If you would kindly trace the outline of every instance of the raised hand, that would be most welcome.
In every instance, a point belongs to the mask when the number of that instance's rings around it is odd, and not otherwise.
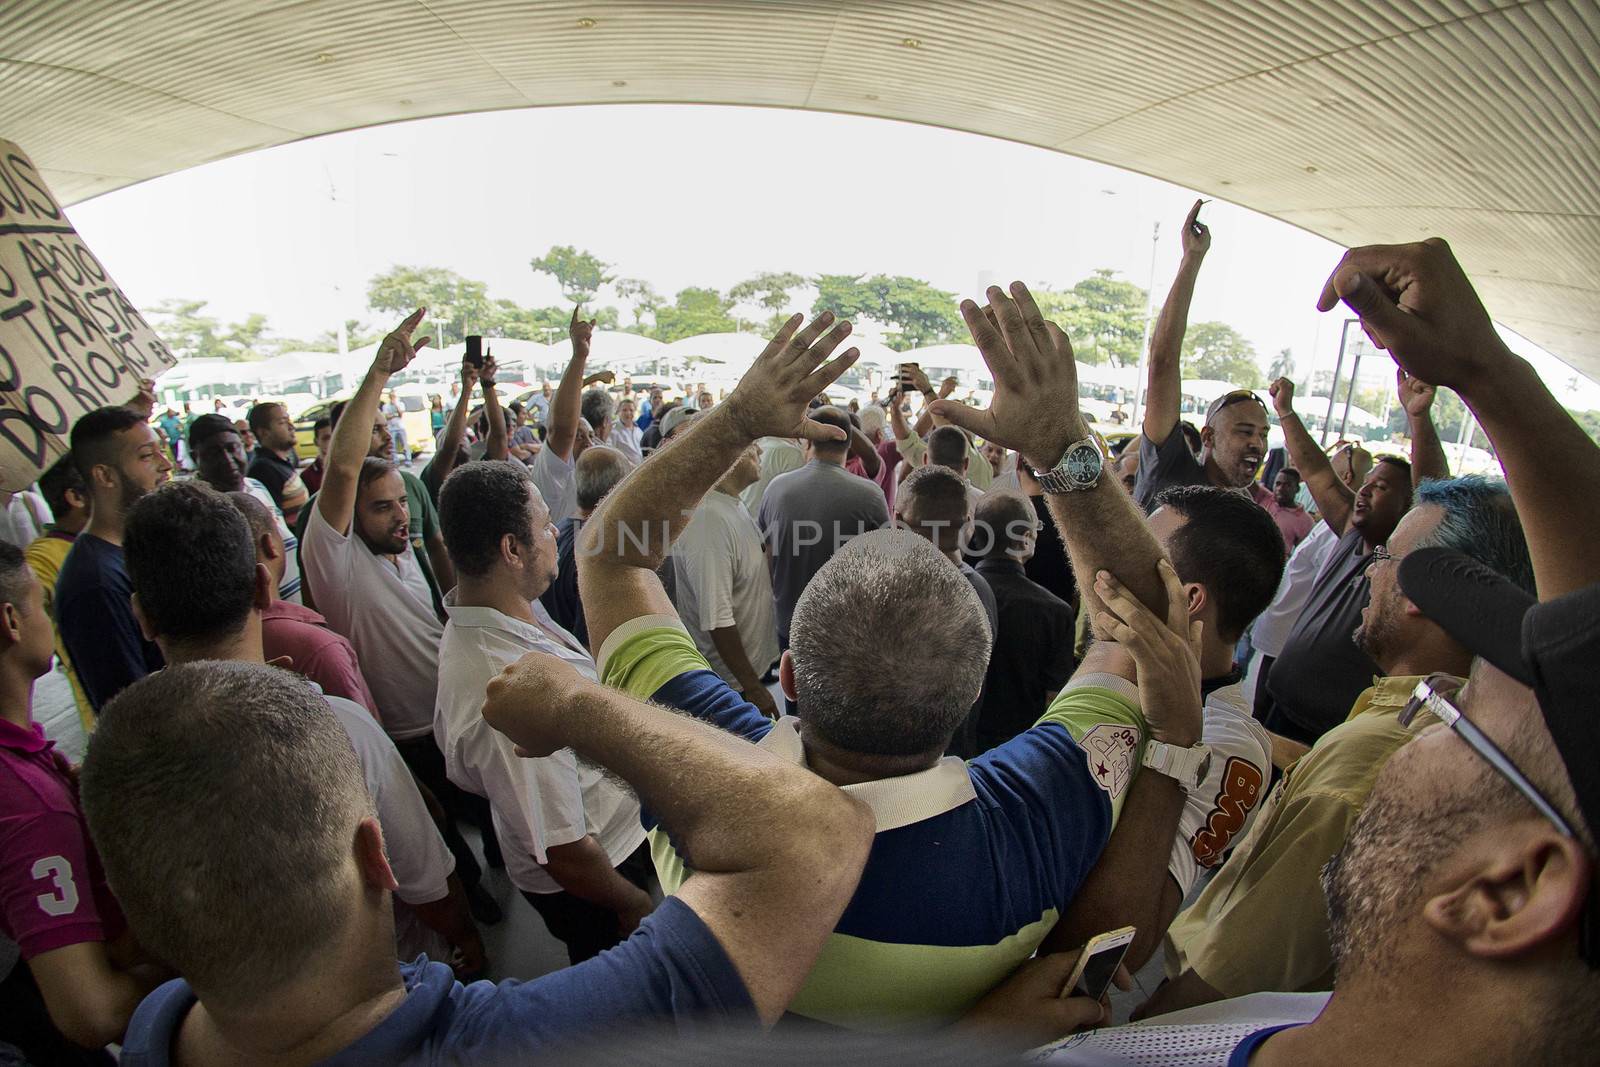
[[[615,380],[615,373],[610,370],[603,370],[587,376],[584,381],[585,386],[597,384],[612,384]]]
[[[918,364],[913,363],[906,365],[911,387],[919,393],[926,394],[933,391],[930,379]]]
[[[479,379],[479,368],[463,357],[460,371],[462,395],[469,395]]]
[[[954,392],[958,385],[958,379],[953,376],[948,376],[942,380],[937,396],[941,399],[947,398]]]
[[[478,380],[487,388],[495,386],[498,367],[492,355],[492,350],[486,350],[482,369],[478,374]]]
[[[574,355],[582,354],[587,355],[591,346],[593,334],[596,324],[596,320],[583,320],[580,315],[582,305],[576,305],[569,324],[569,336],[573,347]]]
[[[156,401],[156,391],[154,378],[141,378],[139,391],[124,405],[129,409],[140,415],[147,420],[152,417]]]
[[[949,399],[935,400],[930,406],[931,413],[979,436],[1020,452],[1037,471],[1053,468],[1069,445],[1088,434],[1079,409],[1076,370],[1071,343],[1059,327],[1045,320],[1026,286],[1020,281],[1011,283],[1011,297],[994,285],[988,289],[989,308],[980,308],[973,300],[962,301],[961,312],[996,384],[993,402],[986,411]]]
[[[1400,401],[1408,416],[1413,419],[1419,418],[1427,414],[1435,398],[1436,387],[1408,373],[1404,367],[1397,367],[1397,385]]]
[[[1273,402],[1275,412],[1281,419],[1295,413],[1293,405],[1295,387],[1292,381],[1284,377],[1280,377],[1269,386],[1269,395]]]
[[[1497,333],[1475,290],[1444,240],[1434,237],[1416,244],[1363,246],[1347,252],[1325,284],[1316,305],[1324,313],[1341,300],[1360,318],[1364,331],[1376,346],[1387,350],[1404,370],[1430,383],[1463,391],[1515,357]]]
[[[1154,739],[1187,747],[1200,741],[1202,718],[1200,695],[1201,675],[1199,656],[1202,622],[1188,619],[1189,599],[1171,564],[1163,557],[1156,566],[1167,595],[1166,620],[1159,619],[1106,569],[1096,575],[1095,591],[1105,608],[1095,616],[1099,631],[1120,644],[1135,660],[1141,709]]]
[[[1211,235],[1208,225],[1198,222],[1198,215],[1205,201],[1197,200],[1186,217],[1181,235],[1183,253],[1187,256],[1203,256],[1208,252],[1211,245]]]
[[[410,364],[420,350],[428,344],[428,336],[412,341],[411,334],[426,315],[426,308],[419,308],[382,339],[372,368],[388,376],[398,373]]]
[[[840,377],[858,359],[859,349],[852,347],[824,365],[834,350],[852,331],[849,321],[834,322],[832,312],[824,312],[801,330],[803,315],[793,315],[768,344],[723,403],[750,441],[765,436],[803,438],[814,441],[844,441],[849,436],[840,428],[816,422],[806,415],[808,403]]]
[[[516,743],[519,755],[534,757],[548,756],[567,746],[562,724],[572,700],[585,688],[599,686],[582,676],[566,661],[546,653],[530,652],[506,668],[488,684],[483,714],[485,721]]]

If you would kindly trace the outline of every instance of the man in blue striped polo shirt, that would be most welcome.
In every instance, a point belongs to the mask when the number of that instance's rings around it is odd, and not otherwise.
[[[603,682],[687,711],[838,784],[873,810],[878,834],[860,885],[790,1012],[854,1028],[903,1029],[938,1025],[958,1017],[1030,956],[1058,922],[1093,935],[1118,899],[1159,893],[1184,794],[1169,777],[1134,774],[1148,740],[1192,746],[1201,729],[1198,690],[1153,703],[1147,721],[1124,687],[1081,672],[1032,729],[969,764],[941,755],[976,698],[989,656],[990,637],[981,605],[959,569],[926,541],[904,530],[883,530],[852,539],[813,579],[798,603],[780,679],[801,714],[772,723],[710,671],[653,573],[692,509],[749,444],[763,436],[828,438],[839,432],[805,417],[806,404],[854,361],[852,352],[820,367],[850,330],[825,313],[802,331],[798,316],[784,327],[729,397],[615,489],[585,526],[579,582]],[[1160,616],[1166,590],[1156,572],[1161,550],[1140,523],[1138,538],[1101,549],[1141,569],[1124,582]],[[659,830],[651,844],[662,886],[670,893],[688,873],[684,858]],[[1082,494],[1084,507],[1132,506],[1110,478]],[[1058,461],[1070,439],[1028,443],[1030,458]],[[1068,911],[1087,883],[1095,906],[1083,917]],[[1036,402],[1035,414],[1061,408],[1047,391]],[[1132,829],[1112,835],[1119,816]]]

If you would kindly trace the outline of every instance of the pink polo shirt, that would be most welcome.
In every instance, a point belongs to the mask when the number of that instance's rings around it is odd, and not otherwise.
[[[1268,501],[1263,505],[1276,522],[1284,539],[1286,550],[1291,553],[1310,533],[1317,523],[1303,507],[1295,506],[1285,508],[1277,504],[1276,499],[1269,496]]]
[[[126,928],[122,913],[110,891],[78,804],[77,788],[67,763],[35,722],[24,728],[0,719],[0,932],[17,943],[24,960],[70,945],[114,940]]]
[[[290,662],[289,669],[301,674],[319,685],[324,693],[353,701],[369,711],[381,722],[374,699],[365,680],[353,648],[347,639],[330,628],[322,615],[312,609],[283,600],[278,600],[261,613],[264,655],[269,662],[286,656]]]

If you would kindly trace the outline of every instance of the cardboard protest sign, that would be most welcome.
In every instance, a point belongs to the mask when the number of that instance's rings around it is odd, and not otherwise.
[[[70,223],[24,152],[14,144],[0,139],[0,489],[22,490],[67,449],[71,426],[87,411],[127,402],[138,392],[141,378],[154,378],[177,360],[119,288]]]

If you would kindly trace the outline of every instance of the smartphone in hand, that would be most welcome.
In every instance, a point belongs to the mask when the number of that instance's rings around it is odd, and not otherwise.
[[[1063,987],[1061,997],[1082,996],[1097,1000],[1104,996],[1111,983],[1116,971],[1129,949],[1136,934],[1136,927],[1128,926],[1097,935],[1086,942],[1071,976]]]
[[[483,339],[481,335],[467,335],[465,339],[465,359],[480,371],[484,366]]]

